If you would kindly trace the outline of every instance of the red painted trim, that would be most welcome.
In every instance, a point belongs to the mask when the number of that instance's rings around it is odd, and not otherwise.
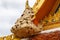
[[[57,0],[45,0],[45,1],[39,10],[36,14],[36,17],[33,21],[33,22],[36,26],[37,24],[38,26],[39,20],[41,20],[46,16],[47,16],[52,9]]]

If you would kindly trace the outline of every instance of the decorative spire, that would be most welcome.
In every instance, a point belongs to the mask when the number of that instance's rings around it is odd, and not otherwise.
[[[25,7],[28,8],[30,7],[28,3],[28,0],[26,0],[26,4]]]
[[[37,6],[40,1],[41,0],[36,0],[35,5],[32,7],[35,8]]]

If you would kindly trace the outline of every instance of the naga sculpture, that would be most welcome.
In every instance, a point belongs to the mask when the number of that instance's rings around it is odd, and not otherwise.
[[[3,39],[6,39],[7,40],[6,38],[13,40],[13,39],[20,40],[20,38],[26,38],[26,37],[30,37],[37,34],[39,34],[42,31],[50,29],[60,27],[60,0],[38,0],[36,2],[32,8],[29,6],[29,4],[28,4],[28,0],[26,1],[25,9],[23,13],[20,18],[17,19],[16,23],[15,23],[15,25],[11,28],[11,31],[13,34],[10,35],[5,37],[1,37],[0,39],[3,40]],[[58,11],[56,9],[58,9]],[[11,35],[13,35],[11,36]],[[13,36],[13,37],[12,37]],[[9,37],[9,38],[8,37]]]

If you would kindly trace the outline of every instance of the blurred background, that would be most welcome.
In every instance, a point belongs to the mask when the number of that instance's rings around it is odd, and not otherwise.
[[[25,8],[25,4],[26,0],[0,0],[0,36],[3,36],[11,34],[10,30],[11,28],[14,24],[18,17],[19,18],[23,12]],[[36,0],[29,0],[29,4],[32,8]]]

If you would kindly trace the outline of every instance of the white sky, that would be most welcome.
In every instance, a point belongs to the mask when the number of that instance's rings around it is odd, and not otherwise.
[[[15,22],[17,18],[19,18],[23,11],[24,11],[25,5],[26,0],[0,0],[0,36],[9,35],[11,33],[10,30],[13,25]],[[29,5],[32,7],[36,0],[29,0]]]
[[[0,0],[0,36],[7,35],[11,33],[10,30],[13,25],[15,22],[17,18],[19,18],[22,13],[23,12],[25,8],[25,4],[26,0]],[[33,1],[29,0],[29,5],[32,7],[35,1],[36,0],[31,0]]]

